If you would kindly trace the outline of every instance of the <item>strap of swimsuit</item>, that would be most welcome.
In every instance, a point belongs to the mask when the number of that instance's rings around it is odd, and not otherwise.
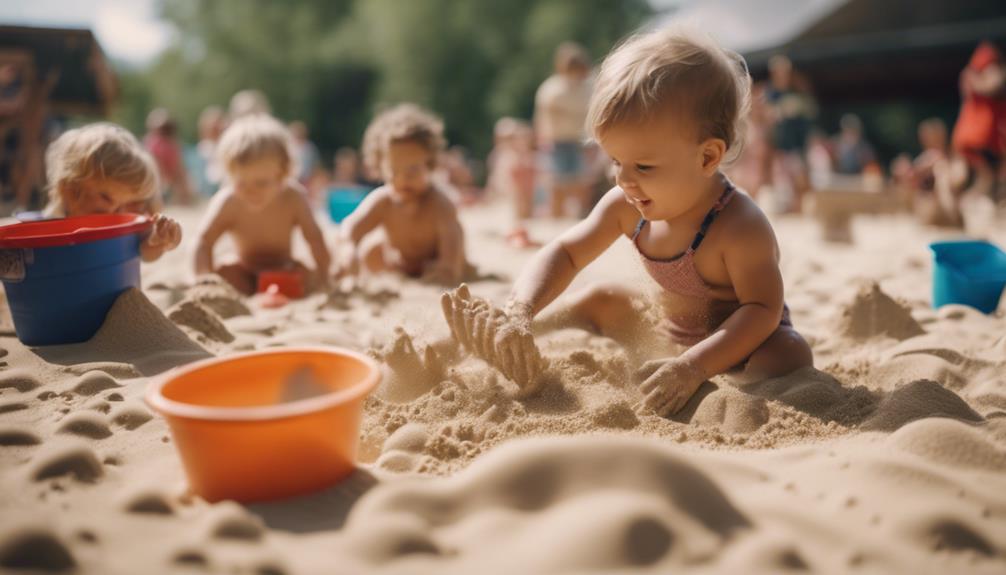
[[[640,218],[631,239],[634,243],[638,236],[647,222],[646,218]]]
[[[724,209],[736,190],[732,182],[727,179],[725,189],[717,201],[707,214],[702,223],[699,231],[696,235],[688,251],[693,253],[700,246],[717,215]]]

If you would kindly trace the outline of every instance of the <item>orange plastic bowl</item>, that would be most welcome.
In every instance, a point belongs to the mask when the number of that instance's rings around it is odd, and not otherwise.
[[[337,483],[354,469],[363,401],[380,381],[380,370],[374,361],[356,352],[334,347],[304,347],[258,351],[206,360],[173,370],[151,383],[145,397],[147,404],[167,420],[193,492],[212,502],[227,499],[245,502],[277,499],[312,492]],[[286,399],[292,374],[308,368],[318,395],[304,399]]]

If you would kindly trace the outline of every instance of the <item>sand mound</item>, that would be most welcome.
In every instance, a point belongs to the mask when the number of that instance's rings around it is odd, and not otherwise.
[[[954,467],[960,466],[983,469],[996,472],[1006,472],[1006,450],[996,445],[983,433],[974,427],[952,419],[935,418],[916,421],[904,426],[889,437],[888,441],[898,448],[935,462]]]
[[[100,415],[86,412],[82,412],[71,415],[64,420],[59,427],[59,432],[66,433],[93,439],[103,439],[111,436],[112,434],[105,419]]]
[[[709,426],[721,426],[726,433],[744,433],[753,432],[769,421],[769,412],[765,399],[742,392],[730,387],[721,387],[704,398],[691,420],[694,424]]]
[[[876,407],[877,396],[863,387],[848,388],[831,375],[812,368],[804,368],[781,378],[771,379],[745,386],[743,391],[771,400],[780,402],[819,419],[850,425],[858,424]]]
[[[110,389],[115,389],[121,387],[118,381],[103,371],[89,371],[82,376],[72,389],[75,394],[86,396],[93,396]]]
[[[927,380],[917,380],[903,386],[892,393],[880,403],[875,413],[868,418],[860,427],[865,430],[893,431],[915,420],[932,417],[942,417],[972,422],[980,422],[985,420],[956,394],[933,381]]]
[[[34,351],[49,363],[65,365],[92,362],[96,359],[130,364],[143,375],[149,376],[186,363],[212,356],[209,352],[192,340],[173,323],[138,289],[129,289],[121,295],[110,310],[103,325],[91,340],[80,344],[39,348]]]
[[[854,339],[866,339],[878,336],[884,336],[902,340],[924,334],[925,331],[912,316],[907,306],[894,300],[881,290],[878,283],[871,282],[861,286],[851,303],[843,307],[838,323],[841,333]]]
[[[12,389],[24,393],[38,388],[41,384],[37,376],[25,370],[16,368],[4,371],[0,376],[0,390],[5,389]]]
[[[228,283],[218,276],[207,276],[200,279],[186,291],[186,296],[183,301],[197,303],[209,309],[222,319],[229,319],[240,316],[251,315],[251,311],[243,300],[243,296]]]
[[[34,480],[39,481],[68,475],[81,482],[90,483],[97,481],[104,475],[104,467],[92,449],[85,445],[71,443],[58,445],[50,445],[41,453],[36,456],[31,467],[31,475]]]
[[[208,307],[196,301],[185,300],[168,310],[167,315],[170,320],[176,324],[192,330],[202,342],[224,343],[234,342],[235,337],[222,322],[221,318]]]
[[[346,549],[366,565],[389,567],[400,561],[433,562],[456,573],[492,565],[496,572],[544,572],[684,565],[714,552],[737,533],[751,526],[749,520],[729,502],[720,489],[702,472],[674,452],[657,444],[607,437],[530,440],[501,447],[456,476],[435,483],[421,480],[396,482],[371,491],[354,507],[345,526]],[[550,553],[533,553],[544,537],[550,541]],[[481,544],[491,532],[493,546]]]

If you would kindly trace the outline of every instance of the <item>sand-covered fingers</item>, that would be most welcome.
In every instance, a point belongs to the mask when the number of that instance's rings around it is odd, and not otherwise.
[[[487,300],[472,295],[465,284],[441,296],[441,306],[453,338],[466,349],[485,361],[521,388],[521,395],[528,395],[540,388],[541,375],[546,365],[530,331],[529,319],[522,315],[516,319],[494,306]]]

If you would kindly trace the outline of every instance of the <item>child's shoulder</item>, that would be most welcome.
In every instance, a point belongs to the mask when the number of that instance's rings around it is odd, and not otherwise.
[[[627,199],[623,190],[618,186],[613,186],[598,202],[593,213],[598,213],[601,218],[615,221],[624,235],[631,235],[642,217],[639,212]]]
[[[727,205],[718,216],[720,235],[726,240],[744,242],[767,240],[775,243],[775,236],[773,228],[767,216],[750,196],[741,190],[737,190]]]

